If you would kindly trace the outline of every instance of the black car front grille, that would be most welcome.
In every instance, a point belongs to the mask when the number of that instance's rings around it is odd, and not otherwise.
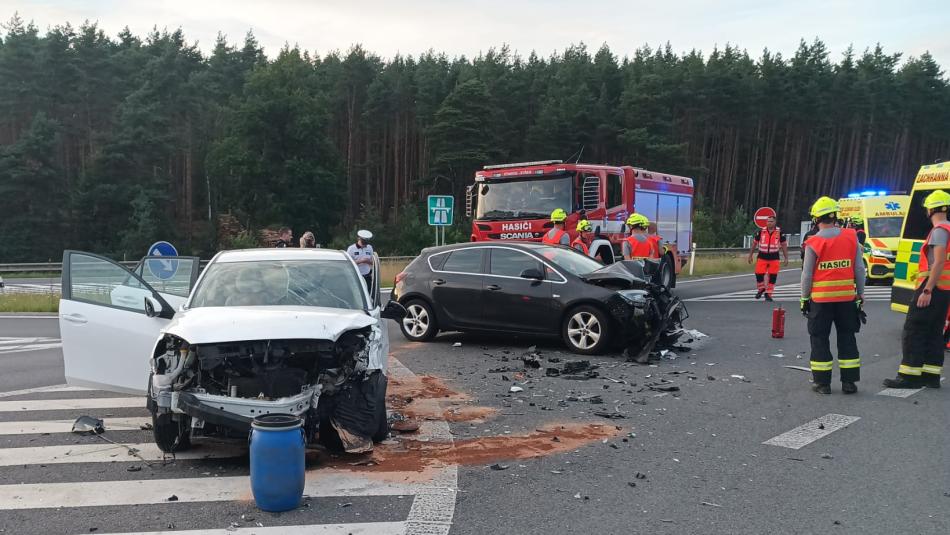
[[[883,265],[871,265],[870,271],[872,276],[885,276],[889,274],[893,273],[893,269]]]

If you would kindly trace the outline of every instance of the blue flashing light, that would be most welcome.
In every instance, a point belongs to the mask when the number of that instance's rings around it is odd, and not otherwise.
[[[848,193],[847,196],[849,198],[860,198],[864,197],[885,196],[889,194],[886,190],[863,190],[865,191]]]
[[[889,193],[886,191],[885,191],[882,190],[877,192],[878,196],[885,196]]]
[[[858,193],[850,193],[846,196],[849,198],[859,198],[861,195]]]

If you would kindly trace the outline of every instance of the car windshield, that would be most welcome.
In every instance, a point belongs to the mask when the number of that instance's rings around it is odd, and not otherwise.
[[[579,276],[588,274],[603,268],[602,264],[587,256],[572,249],[557,247],[539,247],[533,250],[561,268],[575,276]]]
[[[190,308],[237,306],[310,306],[357,310],[365,310],[365,306],[362,285],[351,263],[345,260],[276,260],[270,261],[220,262],[211,264],[195,291],[190,304]]]
[[[872,237],[882,238],[891,237],[896,237],[900,236],[902,222],[903,218],[899,216],[892,216],[890,217],[881,217],[871,218],[867,220],[867,234]]]
[[[482,220],[493,220],[523,218],[548,218],[554,209],[559,208],[569,212],[573,210],[572,195],[573,176],[564,176],[557,178],[533,178],[528,180],[482,183],[478,185],[478,196],[476,218]]]

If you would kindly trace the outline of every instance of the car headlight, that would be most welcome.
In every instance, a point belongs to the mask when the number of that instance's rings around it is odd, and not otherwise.
[[[646,291],[642,290],[623,290],[617,292],[622,298],[635,307],[646,307],[648,299],[648,295]]]
[[[881,257],[893,260],[895,258],[895,254],[891,251],[878,249],[871,249],[871,255],[874,256]]]

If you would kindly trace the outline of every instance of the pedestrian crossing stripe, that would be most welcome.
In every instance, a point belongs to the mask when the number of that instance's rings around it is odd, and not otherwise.
[[[701,302],[705,301],[722,302],[737,302],[756,301],[757,289],[750,289],[707,296],[689,298],[684,301]],[[795,283],[775,287],[772,296],[774,301],[783,302],[799,302],[801,295],[800,283]],[[864,294],[865,301],[890,301],[891,291],[890,286],[866,286]],[[765,297],[761,297],[758,301],[763,301]]]
[[[27,338],[18,338],[0,337],[0,355],[10,353],[17,353],[57,348],[62,346],[60,338],[41,337]]]

